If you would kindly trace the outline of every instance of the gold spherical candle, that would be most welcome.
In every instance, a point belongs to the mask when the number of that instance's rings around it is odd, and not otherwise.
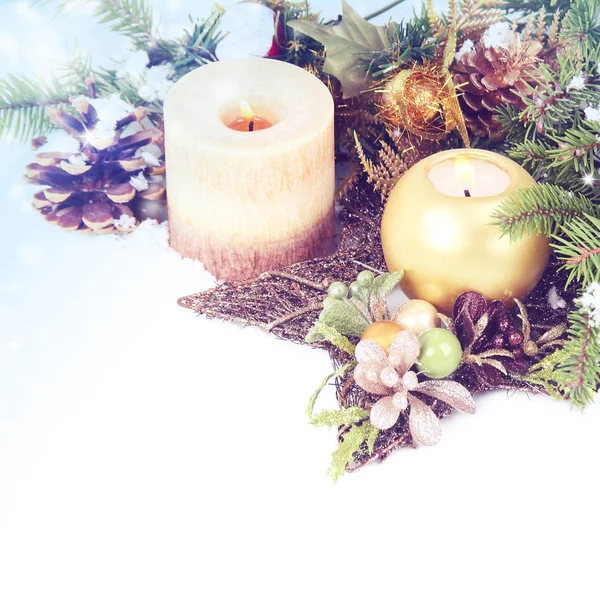
[[[508,235],[502,237],[499,227],[491,224],[493,214],[511,193],[523,187],[536,185],[535,180],[515,162],[499,154],[477,149],[458,149],[439,153],[426,158],[407,171],[390,194],[383,216],[381,230],[383,251],[389,271],[402,269],[406,272],[400,285],[407,296],[428,301],[441,312],[451,314],[454,302],[461,293],[476,289],[489,300],[498,298],[506,300],[516,297],[521,299],[533,289],[543,274],[550,254],[549,241],[544,235],[524,235],[519,241],[511,241]]]

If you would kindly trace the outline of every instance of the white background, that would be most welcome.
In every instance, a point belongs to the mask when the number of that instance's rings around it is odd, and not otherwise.
[[[182,260],[166,246],[165,230],[144,227],[126,238],[83,236],[58,230],[28,208],[32,189],[22,184],[23,166],[32,159],[31,151],[14,143],[0,148],[0,266],[0,599],[5,600],[320,598],[598,598],[600,408],[594,405],[583,414],[544,397],[498,393],[478,397],[476,415],[454,415],[443,422],[443,440],[436,448],[398,451],[382,465],[372,466],[333,485],[324,474],[335,445],[335,432],[311,428],[302,413],[307,399],[331,366],[325,353],[279,341],[260,332],[201,319],[175,305],[179,296],[209,287],[212,281],[199,264]],[[88,1],[77,10],[52,21],[50,10],[21,3],[0,4],[0,71],[47,72],[78,43],[93,50],[97,63],[123,52],[125,41],[90,21]],[[154,0],[165,31],[176,31],[190,10],[197,15],[208,13],[209,2]],[[340,12],[338,2],[314,2],[330,17]],[[379,6],[364,1],[354,6],[364,14]]]

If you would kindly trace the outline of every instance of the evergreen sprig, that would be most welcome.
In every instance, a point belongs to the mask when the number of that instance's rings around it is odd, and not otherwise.
[[[562,226],[579,217],[599,214],[598,207],[590,199],[583,195],[570,192],[559,186],[548,184],[542,184],[535,186],[522,188],[510,195],[508,199],[504,201],[493,215],[493,222],[501,228],[503,235],[510,235],[511,239],[517,240],[525,235],[534,233],[539,234],[552,235],[558,233]]]
[[[47,108],[56,107],[64,109],[69,106],[69,97],[78,91],[76,86],[69,85],[57,78],[46,80],[38,80],[22,75],[9,75],[0,82],[0,139],[4,140],[13,137],[23,142],[37,136],[41,136],[53,128],[47,116]]]
[[[568,340],[564,348],[564,352],[568,357],[556,368],[556,379],[566,398],[579,408],[583,408],[593,400],[600,385],[600,332],[598,328],[593,326],[588,314],[584,309],[572,311],[569,318],[570,327]]]
[[[585,218],[579,218],[571,220],[560,228],[563,235],[555,236],[556,241],[552,246],[559,258],[564,261],[564,268],[569,271],[568,283],[575,280],[587,287],[590,283],[600,281],[600,219],[589,214]]]
[[[569,318],[570,326],[568,339],[565,345],[543,359],[531,368],[525,379],[535,385],[543,387],[549,395],[559,400],[566,399],[570,401],[579,408],[583,408],[594,401],[597,391],[600,386],[600,329],[594,326],[586,310],[578,306],[571,314]]]

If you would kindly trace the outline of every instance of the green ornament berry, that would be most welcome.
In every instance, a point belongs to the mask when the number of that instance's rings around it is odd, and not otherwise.
[[[353,282],[350,286],[351,297],[356,298],[362,302],[366,304],[368,303],[369,295],[369,290],[365,288],[360,286],[357,282]]]
[[[419,371],[428,377],[435,379],[441,379],[449,376],[456,371],[461,361],[462,353],[462,348],[458,339],[453,333],[448,330],[440,328],[434,328],[423,333],[418,337],[421,345],[421,351],[418,359]]]
[[[348,288],[345,283],[339,282],[333,282],[329,287],[327,292],[328,296],[339,299],[346,299],[348,294]]]
[[[374,279],[374,275],[371,271],[365,270],[360,272],[357,277],[356,282],[360,287],[365,288],[370,288]]]

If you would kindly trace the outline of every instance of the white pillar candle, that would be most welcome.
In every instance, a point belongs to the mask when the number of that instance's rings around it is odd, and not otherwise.
[[[327,253],[331,246],[334,230],[334,165],[333,100],[327,88],[316,77],[293,65],[268,59],[242,58],[212,63],[187,74],[172,87],[166,99],[164,109],[170,240],[171,246],[184,256],[199,259],[218,279],[245,279],[265,271]],[[240,113],[240,102],[250,104],[256,122],[266,127],[248,131]]]

